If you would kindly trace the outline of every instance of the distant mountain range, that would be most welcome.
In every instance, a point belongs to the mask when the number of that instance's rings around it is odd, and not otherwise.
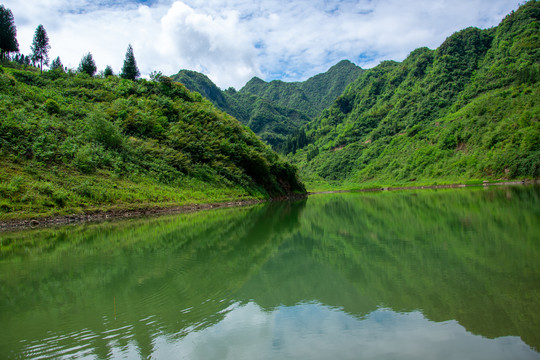
[[[252,78],[239,92],[231,88],[224,91],[220,89],[206,76],[198,72],[183,70],[172,76],[173,80],[183,83],[189,90],[198,92],[209,100],[217,107],[235,117],[250,128],[264,140],[278,150],[284,141],[302,126],[318,117],[325,108],[329,107],[351,82],[361,74],[363,70],[349,61],[343,60],[332,67],[326,72],[315,76],[303,82],[285,82],[277,80],[268,82],[256,77]]]

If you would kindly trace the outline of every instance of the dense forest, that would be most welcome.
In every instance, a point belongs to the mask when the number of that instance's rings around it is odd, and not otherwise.
[[[450,182],[477,179],[492,179],[538,178],[540,174],[540,96],[538,82],[540,78],[540,34],[539,30],[540,4],[536,1],[529,1],[504,19],[497,27],[484,30],[469,27],[452,35],[436,50],[421,48],[414,51],[402,62],[387,61],[362,73],[319,118],[304,127],[308,145],[290,155],[290,159],[300,167],[302,178],[312,186],[338,186],[345,183],[351,186],[368,186],[375,183]]]
[[[182,83],[190,90],[198,92],[209,100],[220,109],[230,114],[246,125],[276,150],[285,153],[307,144],[303,142],[291,142],[292,136],[296,134],[297,139],[302,127],[319,116],[325,108],[329,107],[345,88],[361,74],[363,70],[345,59],[330,68],[327,72],[313,76],[306,81],[289,83],[277,80],[266,82],[256,76],[238,91],[232,88],[222,91],[205,75],[190,70],[182,70],[171,78]]]

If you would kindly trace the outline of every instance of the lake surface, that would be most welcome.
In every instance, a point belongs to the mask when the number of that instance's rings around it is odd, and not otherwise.
[[[0,233],[0,359],[458,359],[540,359],[540,187],[492,188],[317,195],[305,200],[208,211],[155,218],[8,233]]]

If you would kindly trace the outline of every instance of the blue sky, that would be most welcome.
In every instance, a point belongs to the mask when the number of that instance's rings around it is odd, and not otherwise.
[[[28,54],[35,29],[42,23],[50,36],[50,59],[60,56],[63,64],[71,68],[77,67],[83,55],[91,52],[100,71],[110,64],[115,72],[120,71],[128,44],[132,44],[140,71],[146,76],[154,69],[170,76],[182,68],[203,72],[222,88],[233,86],[239,90],[253,75],[268,80],[300,81],[323,71],[343,59],[348,59],[364,68],[370,68],[385,60],[402,60],[413,50],[422,46],[437,48],[450,34],[469,26],[485,28],[497,25],[507,13],[517,9],[522,0],[511,0],[300,0],[293,1],[277,0],[122,0],[118,1],[102,0],[4,0],[2,4],[13,11],[21,53]]]

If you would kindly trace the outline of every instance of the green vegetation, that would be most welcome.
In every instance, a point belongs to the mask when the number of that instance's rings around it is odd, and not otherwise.
[[[0,59],[4,59],[9,56],[9,52],[16,52],[19,50],[18,43],[16,37],[16,27],[14,23],[14,18],[11,10],[6,8],[2,5],[0,5]]]
[[[311,118],[317,117],[325,108],[329,107],[350,83],[357,79],[363,70],[347,60],[343,60],[332,67],[326,72],[315,76],[303,82],[289,83],[275,80],[268,83],[258,78],[253,78],[239,91],[253,94],[275,103],[280,106],[287,108],[294,109],[307,115]]]
[[[114,73],[111,66],[109,65],[107,65],[103,72],[103,76],[106,77],[114,75]]]
[[[78,72],[83,73],[87,73],[90,77],[94,76],[97,70],[97,68],[92,56],[91,53],[89,53],[82,57],[80,64],[79,65]],[[54,65],[56,66],[51,65],[51,70],[58,68],[57,64]]]
[[[232,199],[278,196],[305,191],[296,176],[296,170],[257,138],[255,134],[231,117],[217,110],[199,95],[166,77],[160,77],[158,81],[132,81],[113,76],[92,79],[87,73],[65,72],[59,69],[38,74],[34,68],[20,70],[16,64],[10,63],[14,68],[3,67],[0,71],[0,161],[3,170],[0,174],[0,218],[5,219],[110,209],[179,205],[193,203],[228,201]]]
[[[59,56],[52,61],[50,66],[50,70],[56,70],[63,71],[64,69],[64,67]]]
[[[385,185],[424,185],[487,180],[498,181],[511,179],[538,178],[540,174],[540,89],[538,85],[540,66],[539,5],[537,1],[529,1],[518,10],[507,16],[498,27],[485,30],[469,28],[451,35],[438,49],[418,48],[404,62],[386,61],[374,68],[364,71],[347,61],[340,62],[327,72],[300,83],[268,82],[253,77],[239,92],[232,89],[222,91],[205,76],[191,71],[180,71],[174,78],[211,100],[216,106],[239,119],[275,149],[288,155],[289,160],[299,167],[301,176],[311,190],[346,189],[373,187]]]
[[[344,60],[330,68],[327,72],[315,76],[303,82],[288,83],[281,81],[272,81],[268,83],[256,77],[250,80],[241,90],[237,91],[232,88],[222,91],[209,79],[205,75],[192,71],[182,70],[172,78],[182,83],[189,89],[198,92],[222,110],[237,118],[252,130],[275,149],[285,153],[297,148],[297,135],[301,127],[314,119],[340,95],[346,87],[362,73],[362,69],[348,61]]]
[[[540,90],[538,83],[540,76],[540,6],[537,1],[530,1],[504,19],[498,27],[485,30],[469,28],[452,35],[436,50],[421,48],[413,51],[403,63],[387,61],[372,69],[364,71],[348,61],[342,61],[324,73],[298,83],[252,79],[239,92],[233,89],[221,90],[202,74],[183,70],[174,76],[182,85],[159,73],[151,73],[151,81],[135,80],[140,74],[130,44],[120,76],[114,76],[110,65],[95,79],[96,68],[90,52],[82,60],[78,73],[64,68],[59,58],[54,60],[49,71],[43,72],[42,66],[48,64],[49,40],[42,24],[36,29],[31,56],[16,55],[0,69],[0,161],[4,170],[0,175],[0,218],[5,219],[42,215],[66,214],[100,209],[179,205],[195,202],[225,201],[234,198],[280,196],[304,190],[293,167],[257,138],[256,134],[299,166],[301,178],[309,184],[310,190],[371,187],[532,178],[540,177]],[[11,11],[1,8],[3,16],[0,33],[16,33],[10,26]],[[29,65],[30,59],[39,65],[42,75]]]
[[[40,24],[36,29],[34,36],[33,41],[31,48],[32,52],[32,60],[38,63],[41,72],[43,72],[43,65],[48,65],[49,59],[48,53],[50,49],[49,40],[47,33],[43,25]]]
[[[140,75],[136,62],[132,46],[130,44],[127,49],[123,66],[122,71],[120,75],[121,78],[131,80],[136,80]]]
[[[290,159],[300,167],[301,176],[310,188],[356,187],[371,183],[398,184],[452,182],[476,179],[499,179],[538,178],[540,174],[540,88],[538,84],[540,77],[540,3],[530,0],[517,11],[507,16],[498,27],[486,30],[469,28],[452,35],[436,50],[421,48],[413,51],[403,63],[388,61],[366,71],[318,118],[304,127],[308,143],[301,150],[290,153]]]

